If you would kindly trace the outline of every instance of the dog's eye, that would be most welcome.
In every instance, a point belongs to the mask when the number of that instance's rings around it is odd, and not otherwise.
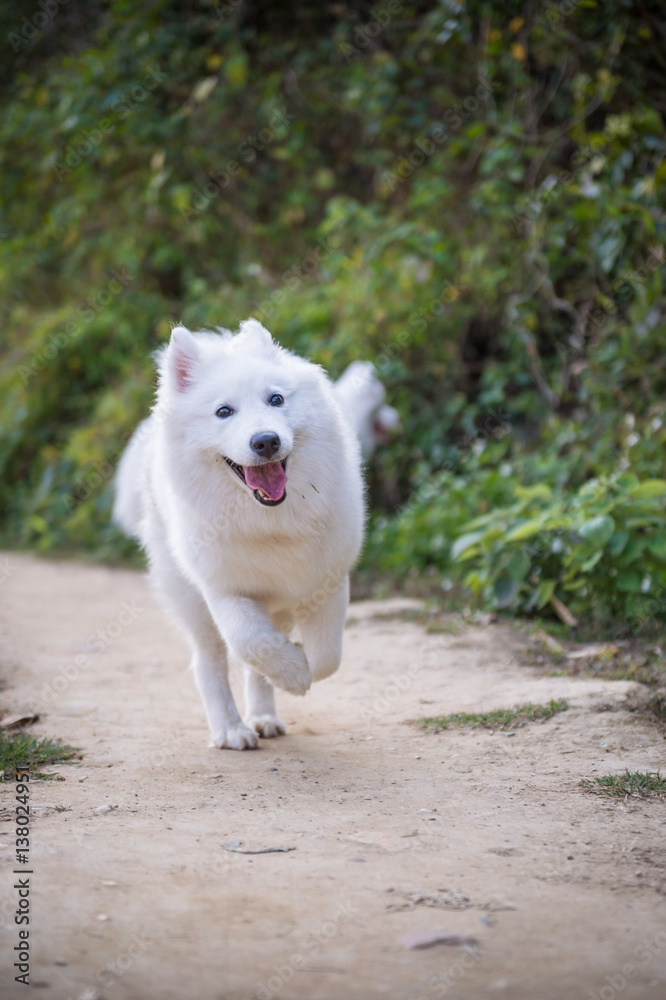
[[[272,395],[269,399],[269,405],[277,407],[283,405],[284,399],[281,394],[276,393]]]
[[[226,418],[232,415],[234,411],[232,408],[226,405],[224,405],[216,410],[216,416],[222,419]]]

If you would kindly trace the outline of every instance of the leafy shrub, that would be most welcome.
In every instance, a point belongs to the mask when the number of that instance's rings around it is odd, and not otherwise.
[[[666,620],[666,479],[648,479],[641,481],[633,474],[622,473],[587,481],[575,494],[555,493],[545,484],[514,488],[517,501],[508,507],[496,509],[467,523],[453,544],[450,555],[454,563],[465,563],[464,584],[491,606],[518,609],[525,612],[544,609],[555,597],[577,612],[595,615],[603,626],[615,621],[634,631],[651,619]]]
[[[553,606],[560,602],[585,621],[587,630],[614,628],[617,635],[657,629],[666,619],[666,479],[649,477],[651,468],[663,469],[663,456],[655,463],[654,447],[664,448],[662,419],[653,416],[637,424],[633,416],[624,432],[624,444],[613,468],[586,479],[587,470],[594,465],[594,442],[589,442],[589,432],[574,426],[560,425],[537,453],[512,448],[511,433],[504,427],[498,440],[475,439],[458,458],[457,465],[423,481],[410,502],[394,519],[376,518],[370,528],[366,561],[398,577],[426,572],[438,578],[446,592],[457,580],[480,605],[514,612],[554,614]],[[578,451],[586,453],[586,462],[580,463]]]

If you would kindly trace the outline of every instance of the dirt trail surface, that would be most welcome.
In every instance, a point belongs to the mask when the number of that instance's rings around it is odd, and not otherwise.
[[[2,702],[14,711],[41,700],[41,721],[31,730],[84,748],[84,760],[56,768],[66,781],[32,781],[31,982],[45,1000],[326,1000],[509,997],[513,1000],[666,998],[666,810],[662,801],[605,801],[578,788],[580,778],[628,769],[665,769],[665,738],[629,707],[642,693],[632,683],[550,676],[533,666],[523,635],[505,626],[471,627],[435,635],[400,613],[413,601],[364,602],[350,607],[342,668],[301,700],[279,693],[277,705],[290,733],[245,753],[208,748],[203,712],[188,671],[186,644],[163,617],[141,573],[9,555],[9,577],[1,584]],[[507,736],[483,730],[423,733],[409,721],[422,715],[501,708],[566,696],[570,710]],[[2,858],[2,996],[23,997],[26,988],[13,982],[15,927],[13,784],[3,787]],[[412,946],[437,933],[449,937],[427,949]],[[242,854],[241,850],[281,847],[293,850]]]

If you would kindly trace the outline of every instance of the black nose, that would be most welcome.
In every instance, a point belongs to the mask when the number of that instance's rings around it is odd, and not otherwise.
[[[254,435],[250,441],[250,446],[260,457],[269,458],[279,451],[280,447],[280,440],[278,435],[273,432],[263,432]]]

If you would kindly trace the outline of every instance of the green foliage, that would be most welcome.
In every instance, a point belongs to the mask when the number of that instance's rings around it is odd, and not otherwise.
[[[666,798],[666,779],[662,778],[659,772],[630,772],[627,768],[624,774],[599,776],[592,779],[583,779],[580,783],[585,790],[598,794],[610,797],[626,799],[630,797],[637,798]]]
[[[592,626],[619,615],[641,625],[640,600],[657,602],[645,621],[660,621],[664,521],[661,498],[622,493],[621,475],[644,481],[666,478],[666,368],[664,364],[664,77],[656,0],[637,7],[620,0],[566,6],[471,3],[296,5],[286,11],[267,0],[222,1],[129,0],[61,6],[46,27],[36,28],[25,6],[11,0],[0,9],[0,35],[7,39],[0,130],[0,542],[49,550],[85,550],[107,559],[134,557],[135,549],[109,525],[112,478],[122,447],[150,405],[154,377],[149,355],[167,339],[172,322],[233,328],[250,314],[262,319],[281,342],[325,365],[336,378],[354,358],[373,360],[403,421],[402,432],[376,455],[370,472],[371,524],[364,568],[372,572],[431,574],[436,585],[462,580],[477,598],[494,606],[536,611],[550,588]],[[563,551],[524,559],[519,553],[538,538],[542,548],[559,537]],[[531,518],[544,525],[535,536],[516,537]],[[574,519],[565,530],[552,527],[559,512]],[[550,494],[522,494],[542,483]]]
[[[414,501],[394,519],[377,519],[370,533],[371,554],[384,569],[399,574],[401,555],[418,570],[440,578],[445,591],[458,579],[481,606],[527,613],[549,612],[553,598],[586,620],[587,629],[607,630],[612,626],[617,637],[661,627],[666,618],[666,479],[648,478],[651,464],[638,452],[625,448],[611,469],[578,483],[575,438],[586,438],[586,432],[567,429],[545,439],[543,455],[521,452],[509,463],[510,442],[505,437],[486,446],[478,456],[471,451],[461,458],[460,471],[445,471],[423,484]],[[649,453],[651,426],[647,426],[645,449]],[[661,435],[661,421],[651,421],[656,433]]]
[[[438,732],[453,727],[487,728],[494,731],[515,729],[534,721],[543,721],[568,708],[568,704],[565,699],[551,699],[547,704],[541,705],[527,704],[504,710],[496,710],[486,713],[456,713],[446,716],[427,717],[419,720],[419,724],[428,732]]]
[[[80,756],[80,750],[60,743],[49,738],[35,739],[22,733],[15,735],[0,732],[0,770],[3,774],[3,781],[12,780],[17,767],[31,770],[31,778],[47,779],[57,777],[55,773],[40,773],[35,769],[41,766],[65,762]]]
[[[666,610],[666,535],[665,524],[666,480],[649,479],[641,481],[633,474],[616,474],[587,481],[576,493],[554,493],[545,483],[515,489],[516,502],[507,507],[496,509],[468,523],[452,548],[452,560],[468,564],[464,582],[475,593],[483,595],[485,602],[499,608],[514,607],[523,611],[542,610],[555,594],[577,612],[585,613],[592,598],[608,613],[640,625],[645,612],[642,594],[658,593],[654,611],[662,617]]]

